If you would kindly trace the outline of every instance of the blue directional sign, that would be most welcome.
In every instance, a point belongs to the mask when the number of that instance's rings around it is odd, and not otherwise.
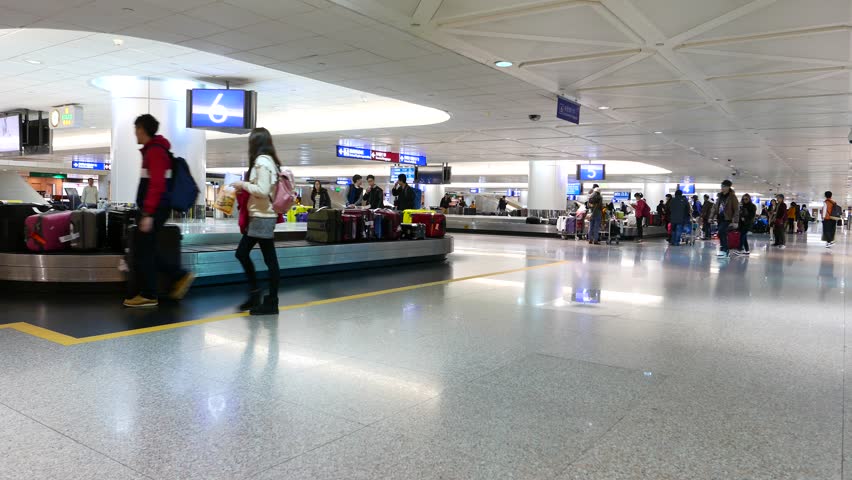
[[[613,193],[613,200],[617,202],[624,202],[629,201],[631,196],[631,192],[627,191],[617,191]]]
[[[566,195],[571,195],[575,196],[583,194],[582,193],[582,184],[580,183],[568,183],[567,186],[567,190]]]
[[[693,183],[689,183],[691,184],[678,184],[677,189],[681,190],[684,195],[690,195],[695,194],[696,188],[695,184]]]
[[[371,149],[368,149],[353,147],[342,146],[338,145],[337,148],[337,157],[344,158],[358,159],[365,160],[372,160],[372,153]]]
[[[579,103],[574,102],[560,96],[558,97],[557,110],[557,117],[575,124],[580,124],[580,111],[581,107]]]
[[[577,179],[584,181],[600,181],[605,180],[605,164],[581,164],[577,166]]]
[[[75,169],[98,170],[107,170],[107,164],[99,162],[92,162],[77,160],[72,160],[72,168]]]
[[[399,163],[402,164],[418,166],[426,166],[427,164],[425,156],[407,154],[399,153]]]

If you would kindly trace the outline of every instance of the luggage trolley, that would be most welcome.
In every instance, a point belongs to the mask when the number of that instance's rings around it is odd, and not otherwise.
[[[681,238],[681,242],[691,246],[695,244],[698,236],[700,232],[700,227],[698,223],[693,220],[689,225],[689,229],[682,234]]]

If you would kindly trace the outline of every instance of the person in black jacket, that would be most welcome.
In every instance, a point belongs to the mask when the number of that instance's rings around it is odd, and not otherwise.
[[[679,246],[681,237],[685,228],[690,222],[690,208],[688,200],[683,194],[681,190],[677,190],[674,197],[669,201],[669,211],[672,234],[672,239],[671,244],[674,246]]]
[[[311,193],[311,199],[314,205],[315,209],[326,207],[331,208],[331,203],[330,196],[326,188],[324,188],[319,180],[314,182],[314,187]]]
[[[370,209],[374,209],[383,208],[384,204],[384,193],[382,189],[375,184],[375,177],[372,175],[367,175],[367,181],[368,185],[365,191],[363,198],[365,204],[369,206]]]
[[[750,248],[747,239],[748,232],[751,231],[754,225],[757,211],[756,205],[752,202],[749,194],[744,194],[742,197],[739,212],[738,231],[739,229],[740,235],[741,249],[731,252],[736,255],[750,256]]]
[[[405,174],[400,174],[397,181],[392,190],[392,195],[398,197],[398,202],[397,207],[399,211],[402,211],[414,209],[415,198],[415,194],[411,186],[406,183],[407,179]]]
[[[347,207],[357,207],[361,205],[362,200],[364,193],[364,188],[362,188],[362,175],[357,174],[352,177],[352,183],[349,187],[347,195]]]

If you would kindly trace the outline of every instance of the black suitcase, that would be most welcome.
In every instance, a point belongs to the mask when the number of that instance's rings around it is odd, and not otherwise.
[[[175,225],[164,225],[160,230],[157,237],[157,253],[159,261],[166,265],[181,267],[181,244],[182,236],[180,228]],[[126,260],[129,270],[128,277],[128,289],[135,294],[139,292],[139,287],[143,282],[135,268],[135,240],[137,236],[137,230],[135,225],[128,227],[127,242],[127,253]],[[168,292],[171,287],[171,280],[161,275],[159,282],[159,290],[162,295]]]
[[[8,204],[0,204],[0,251],[5,252],[23,252],[28,251],[26,247],[25,220],[30,216],[48,211],[50,207],[46,205],[42,205],[27,203],[12,203]]]
[[[106,244],[107,235],[106,222],[106,210],[85,209],[72,212],[71,217],[71,249],[76,250],[98,250],[103,248]]]
[[[342,211],[340,210],[325,208],[322,208],[308,213],[307,230],[306,240],[310,242],[329,244],[342,242],[343,228]]]
[[[540,217],[528,217],[526,220],[526,224],[537,225],[541,223],[541,221]]]
[[[558,221],[558,218],[550,218],[547,223],[550,225],[557,225]]]
[[[109,249],[115,252],[124,252],[128,246],[128,234],[130,227],[136,223],[137,210],[130,208],[119,208],[117,209],[110,209],[107,214],[107,241]]]
[[[422,240],[426,238],[426,225],[418,223],[413,223],[409,224],[400,224],[402,233],[401,237],[402,239],[417,240]]]

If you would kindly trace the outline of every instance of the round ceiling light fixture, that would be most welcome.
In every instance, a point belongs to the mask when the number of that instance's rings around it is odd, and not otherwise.
[[[501,60],[503,61],[497,61],[493,64],[497,67],[502,68],[508,68],[514,65],[513,64],[513,63],[509,61]]]
[[[119,38],[114,38],[112,41],[114,46],[119,47],[123,46],[124,42],[124,40]]]

